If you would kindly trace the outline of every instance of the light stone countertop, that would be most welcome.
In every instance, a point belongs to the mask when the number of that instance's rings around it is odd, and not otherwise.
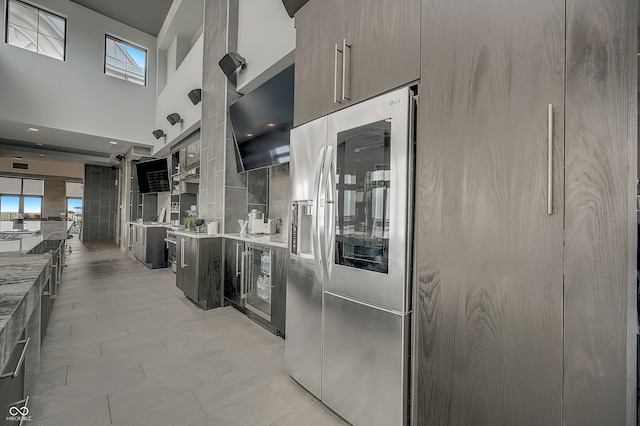
[[[169,228],[169,223],[162,223],[144,222],[140,223],[136,222],[128,222],[132,225],[148,228],[157,227],[165,228]]]
[[[0,253],[0,371],[4,369],[19,338],[34,310],[38,307],[43,289],[50,273],[51,254],[28,255],[23,253]],[[39,339],[41,336],[29,336],[33,339]],[[34,341],[33,344],[40,343]]]
[[[74,221],[42,221],[26,220],[22,225],[22,229],[18,228],[14,228],[12,221],[0,221],[0,252],[28,252],[39,244],[44,240],[63,240],[67,239],[68,233],[73,225]]]
[[[224,234],[224,237],[227,238],[244,241],[246,242],[257,243],[275,247],[288,248],[288,239],[282,234],[254,234],[256,235],[249,234],[242,236],[238,233],[230,233],[228,234]]]
[[[208,233],[204,232],[199,232],[180,230],[173,230],[169,231],[171,232],[177,236],[182,236],[186,237],[199,239],[206,238],[221,238],[225,236],[222,234],[209,235]]]

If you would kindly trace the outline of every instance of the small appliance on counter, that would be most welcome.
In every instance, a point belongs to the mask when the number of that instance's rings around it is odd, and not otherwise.
[[[253,209],[248,215],[248,227],[247,232],[250,234],[275,234],[277,231],[277,224],[276,220],[272,219],[268,219],[265,221],[263,217],[263,213],[255,209]]]

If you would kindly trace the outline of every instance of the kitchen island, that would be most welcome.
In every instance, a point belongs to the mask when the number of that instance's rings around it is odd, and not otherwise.
[[[30,254],[15,252],[2,252],[0,256],[0,367],[1,371],[0,384],[2,391],[0,395],[0,411],[7,413],[11,406],[28,406],[28,396],[35,388],[36,378],[40,365],[41,345],[53,301],[50,297],[50,290],[55,274],[52,268],[53,257],[50,253],[42,254]]]
[[[65,240],[74,222],[72,221],[25,221],[21,224],[15,224],[11,221],[0,221],[0,252],[21,252],[25,253],[32,250],[43,241],[48,240]]]
[[[0,386],[2,390],[0,397],[0,410],[7,412],[9,406],[27,404],[25,398],[34,388],[36,375],[39,369],[41,343],[44,336],[64,261],[65,244],[73,221],[27,221],[21,224],[15,224],[9,221],[2,221],[0,225],[0,372]]]

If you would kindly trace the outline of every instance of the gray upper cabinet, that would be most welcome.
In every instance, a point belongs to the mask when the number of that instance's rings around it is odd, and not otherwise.
[[[420,79],[420,0],[364,0],[347,2],[339,0],[312,0],[296,13],[296,70],[294,122],[296,126],[350,105]]]
[[[295,66],[294,117],[294,122],[296,126],[336,110],[339,104],[334,104],[334,87],[337,70],[335,62],[336,51],[334,47],[338,40],[337,34],[343,34],[343,16],[340,12],[342,0],[313,0],[308,3],[295,15],[296,35]]]
[[[367,1],[349,1],[343,2],[345,10],[345,41],[347,45],[345,52],[345,70],[344,83],[345,89],[344,100],[340,97],[344,106],[367,99],[414,81],[420,79],[420,0],[369,0]]]
[[[413,404],[413,424],[424,426],[457,425],[562,425],[563,391],[563,291],[565,8],[564,0],[540,0],[533,5],[526,0],[494,0],[482,2],[429,0],[423,1],[422,76],[417,120],[414,309],[415,319],[413,401],[430,401],[426,404]],[[548,211],[549,194],[552,198],[551,215]],[[548,120],[550,104],[553,116]]]

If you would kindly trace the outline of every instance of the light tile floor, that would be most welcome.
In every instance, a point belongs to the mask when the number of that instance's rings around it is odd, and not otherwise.
[[[268,332],[232,308],[225,308],[203,311],[188,301],[175,286],[175,275],[167,270],[149,270],[113,244],[83,245],[73,238],[70,242],[73,251],[67,258],[67,263],[42,348],[41,366],[35,391],[30,400],[31,426],[101,426],[105,425],[202,426],[214,425],[235,426],[265,425],[280,426],[325,426],[346,424],[290,378],[283,368],[284,340]]]

